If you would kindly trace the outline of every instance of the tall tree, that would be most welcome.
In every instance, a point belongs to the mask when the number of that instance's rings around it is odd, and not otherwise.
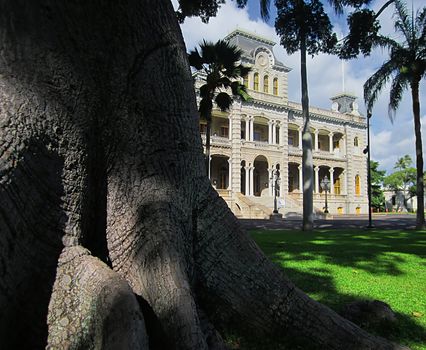
[[[407,207],[407,200],[415,196],[417,191],[416,186],[416,169],[412,167],[412,160],[409,155],[405,155],[397,160],[394,167],[395,171],[391,174],[389,176],[385,177],[383,182],[386,187],[391,190],[398,194],[398,193],[403,195],[403,206],[406,211]]]
[[[413,115],[414,119],[417,178],[416,182],[417,206],[416,226],[419,230],[424,227],[424,193],[423,160],[419,94],[419,84],[426,71],[426,8],[416,12],[416,16],[409,11],[403,1],[395,0],[395,30],[400,36],[403,41],[399,42],[389,37],[378,35],[374,37],[372,46],[379,46],[389,51],[389,59],[364,83],[364,98],[369,109],[372,109],[379,95],[388,82],[392,81],[390,92],[389,111],[390,119],[394,120],[395,112],[399,105],[405,89],[411,89]]]
[[[192,79],[182,38],[172,5],[169,0],[132,0],[116,2],[100,1],[0,0],[1,54],[0,73],[0,344],[7,349],[50,348],[97,349],[225,349],[218,331],[231,324],[260,337],[292,338],[322,349],[403,349],[385,340],[371,335],[310,298],[292,284],[279,268],[267,259],[243,230],[224,202],[213,189],[206,176]]]
[[[275,0],[275,4],[277,8],[277,18],[275,24],[276,31],[280,36],[280,43],[286,50],[288,54],[292,54],[300,50],[301,58],[301,94],[302,112],[304,123],[302,138],[302,147],[303,151],[302,160],[303,188],[303,230],[312,230],[314,218],[313,207],[313,188],[314,184],[313,173],[312,138],[310,130],[309,101],[307,78],[307,67],[306,58],[307,54],[314,56],[320,52],[331,53],[337,41],[336,35],[332,31],[332,26],[328,17],[324,10],[321,2],[317,0]]]
[[[207,173],[210,177],[210,165],[211,131],[213,100],[222,111],[228,111],[232,103],[232,98],[228,93],[229,89],[233,96],[238,96],[247,101],[250,98],[246,91],[246,87],[240,83],[240,79],[249,73],[250,68],[242,65],[241,60],[242,51],[237,47],[223,40],[220,40],[215,43],[203,41],[200,45],[201,55],[197,48],[193,50],[188,54],[189,64],[196,69],[205,83],[200,88],[200,97],[199,106],[200,118],[206,120],[206,165]]]
[[[385,199],[384,194],[382,188],[386,172],[385,170],[379,170],[379,162],[371,160],[370,163],[371,181],[372,193],[371,206],[375,209],[379,211],[383,210],[385,205]]]

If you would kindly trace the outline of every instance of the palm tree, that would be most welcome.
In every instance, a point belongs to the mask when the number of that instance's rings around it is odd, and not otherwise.
[[[410,14],[404,2],[400,0],[394,0],[396,20],[394,26],[397,33],[402,35],[403,42],[399,42],[389,37],[378,35],[375,41],[375,45],[389,50],[389,59],[364,83],[364,96],[368,109],[372,109],[381,91],[389,81],[392,81],[390,92],[389,109],[389,117],[393,121],[395,116],[395,112],[398,107],[403,95],[404,90],[410,88],[412,99],[412,106],[414,121],[416,151],[417,185],[416,193],[417,197],[417,209],[416,226],[419,230],[424,227],[424,194],[423,161],[421,129],[419,93],[419,84],[421,80],[425,75],[426,67],[426,8],[419,10],[414,18],[414,13]]]
[[[332,27],[329,18],[323,9],[322,3],[317,0],[275,0],[275,4],[277,8],[277,18],[275,24],[276,31],[281,37],[280,43],[286,50],[288,54],[292,54],[300,50],[301,56],[301,94],[302,112],[304,123],[302,138],[302,146],[303,152],[302,157],[303,179],[303,222],[302,226],[303,230],[313,230],[313,188],[314,182],[313,169],[312,138],[310,130],[309,98],[307,80],[307,65],[306,58],[307,54],[314,55],[320,52],[330,53],[334,47],[337,41],[335,34],[332,33]]]
[[[240,96],[243,100],[247,100],[251,97],[246,93],[246,87],[240,83],[240,79],[249,73],[250,68],[242,65],[241,63],[242,50],[224,40],[220,40],[215,43],[204,41],[200,45],[201,55],[197,49],[195,49],[189,53],[188,57],[190,65],[200,72],[206,83],[200,87],[200,97],[199,108],[200,118],[206,120],[206,167],[207,173],[210,177],[210,139],[213,104],[213,100],[219,108],[223,111],[229,110],[232,102],[232,98],[228,93],[230,90],[233,96]]]

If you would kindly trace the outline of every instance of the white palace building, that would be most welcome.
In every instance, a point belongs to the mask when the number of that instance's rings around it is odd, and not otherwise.
[[[213,185],[237,216],[245,218],[268,218],[274,206],[274,174],[279,173],[278,201],[279,211],[286,217],[302,214],[302,150],[301,139],[303,122],[301,104],[288,101],[288,74],[290,69],[276,59],[273,52],[274,41],[237,29],[224,39],[244,50],[242,63],[253,68],[244,81],[252,100],[245,102],[235,99],[231,110],[225,113],[214,109],[212,121],[211,139],[210,178]],[[330,189],[327,194],[329,212],[334,215],[367,213],[367,168],[366,157],[363,153],[366,143],[366,120],[358,111],[355,96],[344,93],[331,98],[332,105],[330,110],[310,107],[311,127],[313,143],[314,181],[314,207],[317,214],[324,212],[325,200],[325,192],[321,186],[321,182],[326,176],[330,181]],[[206,126],[204,121],[200,120],[200,129],[204,144]],[[203,84],[202,78],[196,75],[195,83],[197,88]]]

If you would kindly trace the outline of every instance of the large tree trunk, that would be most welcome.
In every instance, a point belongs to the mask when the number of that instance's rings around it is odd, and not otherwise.
[[[274,264],[267,259],[241,228],[225,203],[212,188],[206,176],[191,76],[181,35],[169,0],[133,0],[113,2],[96,1],[4,0],[0,2],[1,51],[0,101],[0,230],[0,344],[7,349],[43,348],[105,349],[225,349],[219,331],[238,324],[243,332],[263,336],[301,339],[311,347],[334,349],[396,349],[400,347],[368,334],[299,291]]]
[[[421,126],[420,113],[419,90],[419,79],[412,82],[411,86],[414,121],[416,144],[416,173],[417,177],[416,182],[417,207],[416,222],[416,229],[423,229],[425,224],[424,209],[424,184],[423,161],[423,152],[422,145]]]

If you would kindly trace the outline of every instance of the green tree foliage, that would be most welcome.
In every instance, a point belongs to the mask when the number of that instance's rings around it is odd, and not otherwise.
[[[414,14],[409,11],[403,1],[395,0],[395,21],[394,26],[396,32],[401,40],[397,41],[389,37],[376,35],[373,45],[386,49],[389,53],[389,57],[376,72],[364,83],[364,98],[370,111],[384,87],[391,81],[389,105],[389,118],[394,121],[395,112],[399,105],[405,90],[411,90],[416,143],[416,165],[417,217],[416,224],[418,228],[424,228],[424,190],[423,167],[423,158],[420,115],[419,86],[420,81],[425,77],[426,69],[426,7]]]
[[[372,189],[371,203],[372,207],[377,211],[383,211],[385,206],[385,199],[382,187],[386,172],[385,170],[379,170],[379,162],[371,160],[370,162],[371,180],[371,191]]]
[[[384,178],[383,183],[385,187],[397,193],[401,193],[404,197],[404,207],[407,208],[407,200],[415,196],[417,191],[416,184],[416,168],[412,167],[413,161],[409,155],[405,155],[397,160],[394,167],[395,171],[391,174]]]
[[[210,135],[212,116],[213,100],[222,111],[229,110],[232,103],[232,97],[228,94],[229,90],[233,96],[238,96],[245,100],[250,98],[246,91],[246,87],[238,80],[249,73],[250,68],[240,64],[242,51],[235,46],[223,40],[220,40],[215,43],[204,41],[200,44],[200,51],[196,48],[189,53],[188,57],[190,65],[199,72],[205,83],[200,88],[200,98],[199,106],[200,118],[206,120],[207,124],[206,133],[206,166],[207,172],[209,175],[210,139]]]

